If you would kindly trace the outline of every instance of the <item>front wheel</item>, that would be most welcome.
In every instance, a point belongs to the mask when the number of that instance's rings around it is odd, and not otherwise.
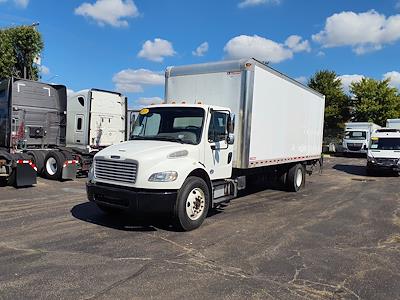
[[[174,210],[174,217],[176,225],[180,230],[189,231],[198,228],[203,222],[208,212],[210,204],[210,192],[206,183],[203,179],[196,177],[188,177],[185,181],[181,189],[179,190]]]

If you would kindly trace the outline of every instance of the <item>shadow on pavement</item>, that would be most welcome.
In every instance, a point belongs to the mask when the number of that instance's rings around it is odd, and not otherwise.
[[[91,202],[86,202],[77,205],[72,208],[71,211],[72,216],[80,220],[90,223],[114,229],[125,231],[136,231],[140,232],[151,231],[156,231],[159,229],[171,231],[177,231],[170,223],[169,219],[165,217],[154,215],[143,215],[139,216],[128,214],[122,212],[114,215],[107,214],[101,211],[97,206],[97,205]]]
[[[341,164],[337,164],[333,166],[333,169],[353,175],[361,176],[376,177],[397,177],[396,173],[392,171],[375,171],[375,172],[373,176],[369,175],[367,175],[365,166],[353,165]]]

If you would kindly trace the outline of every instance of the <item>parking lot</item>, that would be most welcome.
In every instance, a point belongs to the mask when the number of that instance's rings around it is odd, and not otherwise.
[[[17,190],[11,187],[0,187],[0,299],[43,298],[83,299],[182,298],[204,299],[215,298],[238,299],[254,298],[291,299],[400,299],[400,178],[392,176],[365,177],[365,158],[326,158],[323,175],[315,174],[308,178],[306,188],[297,194],[270,189],[250,192],[221,209],[213,211],[200,228],[191,232],[175,232],[167,221],[149,217],[139,220],[128,216],[112,217],[104,215],[96,206],[86,201],[84,179],[62,183],[40,179],[36,187]]]

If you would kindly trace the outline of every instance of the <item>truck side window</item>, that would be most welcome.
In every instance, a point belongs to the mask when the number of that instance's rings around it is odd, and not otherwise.
[[[83,97],[78,97],[78,101],[83,108],[84,106],[84,102],[85,102]]]
[[[212,112],[211,117],[208,135],[208,138],[209,142],[217,142],[221,141],[225,139],[227,134],[226,130],[227,122],[227,114],[222,112],[214,111],[216,112]]]
[[[83,117],[79,116],[77,118],[77,131],[82,131],[83,119]]]

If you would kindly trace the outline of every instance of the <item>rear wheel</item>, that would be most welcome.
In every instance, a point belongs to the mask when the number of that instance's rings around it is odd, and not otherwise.
[[[287,182],[286,180],[287,186],[289,191],[296,192],[300,190],[305,184],[305,169],[303,165],[301,164],[296,164],[290,168],[287,174]]]
[[[174,211],[174,217],[176,225],[180,230],[189,231],[198,228],[203,222],[208,212],[210,201],[210,194],[209,189],[206,183],[203,179],[196,177],[188,177],[185,181],[181,189],[179,190]]]
[[[29,151],[25,154],[29,155],[31,161],[36,165],[38,174],[42,174],[43,169],[46,156],[46,152],[44,151],[37,150],[33,151]]]
[[[61,178],[62,170],[65,159],[64,155],[59,151],[54,151],[52,150],[47,153],[44,164],[43,173],[47,179],[57,180]]]

